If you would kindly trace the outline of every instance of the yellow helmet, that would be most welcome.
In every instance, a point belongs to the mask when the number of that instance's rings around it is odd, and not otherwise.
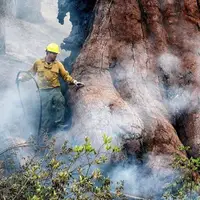
[[[53,52],[54,53],[58,53],[56,54],[60,53],[60,49],[58,45],[55,43],[51,43],[46,47],[46,51]]]

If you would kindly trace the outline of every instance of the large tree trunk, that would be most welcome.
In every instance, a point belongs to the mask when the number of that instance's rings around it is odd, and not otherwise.
[[[127,1],[115,0],[106,1],[100,0],[96,3],[95,10],[95,18],[92,32],[83,47],[73,67],[73,76],[85,83],[86,87],[76,92],[72,92],[71,97],[74,107],[74,122],[71,130],[73,134],[82,135],[90,135],[97,144],[102,133],[106,133],[113,136],[118,142],[122,142],[126,147],[127,151],[132,154],[144,152],[148,152],[150,165],[155,167],[166,166],[171,162],[172,155],[176,152],[181,154],[177,148],[183,144],[192,146],[191,156],[200,156],[199,147],[199,142],[200,136],[198,132],[199,120],[198,87],[199,83],[198,79],[199,45],[199,6],[198,1],[190,0],[181,1],[155,0],[131,0]]]

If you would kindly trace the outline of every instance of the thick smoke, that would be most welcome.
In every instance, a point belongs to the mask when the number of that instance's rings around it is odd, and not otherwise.
[[[192,110],[195,109],[195,103],[191,104],[192,98],[193,88],[185,85],[185,76],[186,72],[181,69],[181,60],[173,54],[167,53],[163,53],[157,60],[157,70],[155,75],[151,70],[144,69],[141,74],[142,65],[141,67],[140,64],[130,60],[116,63],[114,67],[110,70],[114,86],[119,93],[122,99],[128,103],[139,115],[134,116],[138,116],[144,125],[145,129],[151,131],[152,124],[156,122],[156,118],[161,117],[161,119],[167,118],[167,119],[172,120],[174,116],[180,115],[184,111],[188,109]],[[149,164],[145,166],[145,163],[138,165],[135,160],[131,161],[131,164],[126,164],[122,167],[118,167],[113,171],[111,172],[111,176],[115,181],[125,180],[125,191],[130,194],[135,195],[144,195],[148,197],[149,193],[154,197],[158,195],[158,199],[164,188],[175,176],[175,172],[171,169],[166,170],[166,169],[162,167],[163,162],[167,162],[168,158],[164,156],[153,156],[150,161],[146,160]],[[156,170],[149,172],[149,167],[150,162]],[[145,52],[137,57],[145,59]],[[147,155],[146,155],[146,158],[151,158]],[[136,48],[134,52],[138,52]],[[147,137],[151,137],[149,134]]]
[[[161,199],[162,194],[163,190],[175,177],[175,173],[172,171],[168,169],[163,168],[159,171],[151,170],[141,165],[132,165],[126,164],[128,165],[116,167],[111,173],[110,176],[114,183],[116,183],[120,181],[120,180],[124,180],[124,185],[125,189],[124,193],[129,195],[136,196],[149,199],[150,198],[157,199]]]
[[[166,53],[161,55],[158,59],[158,67],[160,67],[161,71],[161,78],[162,76],[161,87],[163,96],[163,100],[171,116],[172,117],[180,114],[187,110],[189,112],[193,111],[195,110],[198,103],[196,98],[198,97],[195,94],[195,89],[193,85],[192,84],[194,80],[194,77],[192,73],[183,69],[182,64],[180,59],[174,55],[169,53]]]

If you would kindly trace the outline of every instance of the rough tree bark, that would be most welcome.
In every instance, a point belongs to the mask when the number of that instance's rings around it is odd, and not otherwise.
[[[200,156],[200,136],[199,132],[200,116],[198,99],[199,95],[199,35],[200,9],[198,1],[194,0],[123,0],[97,0],[95,7],[95,17],[92,31],[84,44],[73,68],[73,76],[84,82],[86,86],[77,92],[71,92],[71,100],[73,107],[73,125],[70,133],[79,137],[86,135],[90,135],[97,145],[102,132],[113,136],[117,142],[123,143],[128,154],[143,153],[147,154],[149,159],[149,165],[153,167],[167,166],[171,161],[172,155],[176,152],[182,154],[177,147],[183,145],[191,145],[192,148],[189,154],[193,156]]]

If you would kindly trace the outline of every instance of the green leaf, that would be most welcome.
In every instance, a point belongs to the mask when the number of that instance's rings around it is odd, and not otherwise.
[[[73,149],[73,151],[79,153],[83,152],[84,148],[83,146],[78,146],[76,145]]]
[[[111,149],[113,147],[109,144],[108,143],[105,147],[105,148],[107,151]]]
[[[112,151],[117,153],[121,151],[121,149],[119,147],[115,146],[112,148]]]
[[[103,141],[105,145],[108,144],[110,144],[112,140],[112,137],[110,137],[105,134],[103,136]]]

